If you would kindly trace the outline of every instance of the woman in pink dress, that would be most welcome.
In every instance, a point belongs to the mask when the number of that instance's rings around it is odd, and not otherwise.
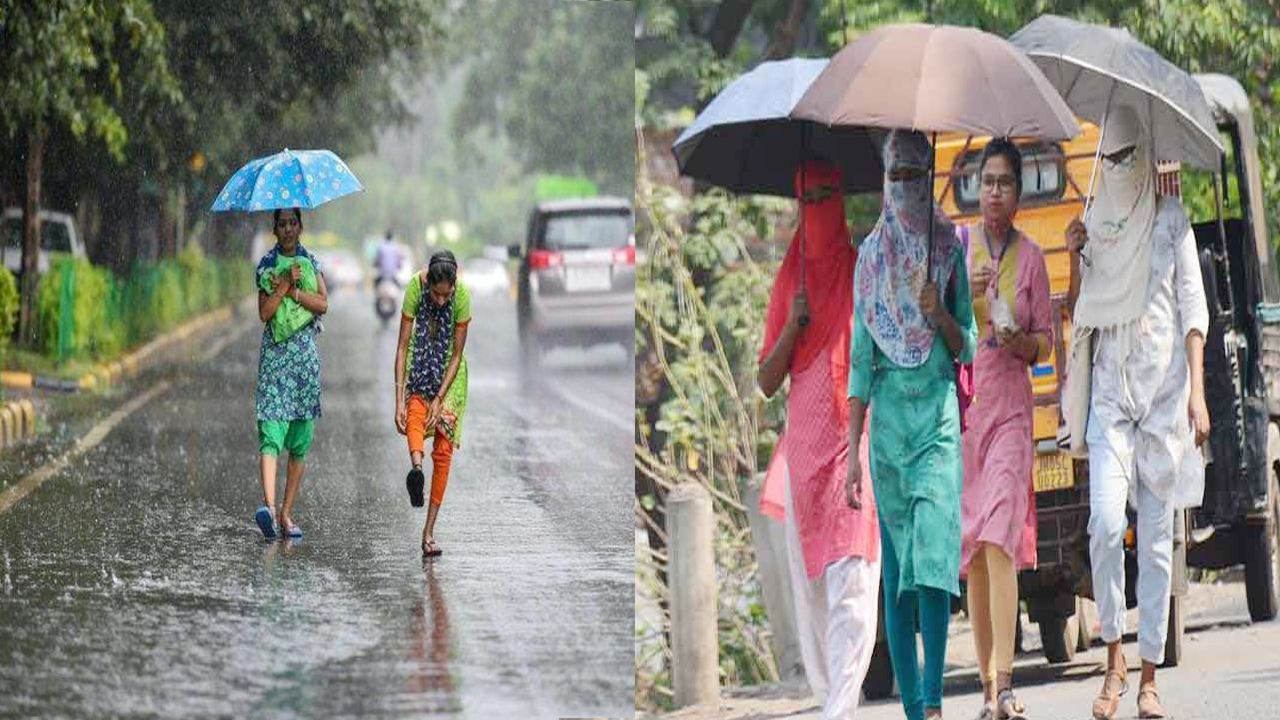
[[[1028,368],[1049,356],[1053,333],[1049,283],[1043,254],[1037,244],[1013,226],[1021,190],[1021,153],[1009,139],[995,139],[985,147],[979,166],[981,222],[959,231],[966,242],[979,343],[973,367],[975,388],[963,442],[962,546],[961,573],[967,576],[968,601],[985,700],[979,720],[1022,718],[1025,710],[1010,689],[1018,606],[1017,571],[1036,565],[1036,522],[1033,483],[1033,397]]]
[[[822,700],[825,720],[853,720],[875,643],[879,578],[879,540],[873,495],[868,482],[858,499],[845,497],[846,463],[860,461],[849,457],[849,412],[845,394],[849,372],[853,274],[856,257],[845,222],[840,169],[811,160],[795,174],[804,226],[804,248],[794,239],[781,265],[771,294],[760,361],[759,384],[766,396],[772,396],[790,376],[786,426],[773,467],[782,466],[789,563],[802,658],[813,693]],[[865,477],[867,459],[864,441],[861,461]]]

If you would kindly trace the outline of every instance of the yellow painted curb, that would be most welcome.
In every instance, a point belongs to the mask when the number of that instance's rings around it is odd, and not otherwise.
[[[28,437],[34,436],[36,427],[35,407],[33,402],[29,400],[22,400],[18,405],[24,421],[24,435]]]
[[[15,442],[18,436],[14,415],[8,405],[0,409],[0,447],[7,447]]]
[[[34,386],[34,376],[30,373],[11,371],[4,371],[0,373],[0,385],[11,388],[19,388],[28,389]]]

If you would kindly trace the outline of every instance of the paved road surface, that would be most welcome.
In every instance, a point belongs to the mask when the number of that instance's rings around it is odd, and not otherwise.
[[[260,326],[249,317],[213,359],[142,378],[112,399],[69,397],[51,400],[51,433],[0,460],[0,491],[43,467],[55,470],[20,502],[0,512],[0,717],[496,717],[630,716],[633,712],[632,372],[619,349],[558,352],[536,376],[518,370],[512,307],[504,297],[478,302],[468,345],[471,392],[464,437],[436,533],[446,555],[424,567],[418,550],[424,511],[410,508],[403,486],[408,454],[392,423],[394,329],[379,330],[367,295],[338,294],[321,339],[324,409],[295,516],[307,535],[301,543],[265,542],[250,518],[259,501],[253,399]],[[78,439],[99,444],[61,466],[56,465]]]

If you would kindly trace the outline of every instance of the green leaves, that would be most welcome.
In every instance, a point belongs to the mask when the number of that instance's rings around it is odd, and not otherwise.
[[[502,130],[512,139],[514,150],[528,171],[586,175],[612,194],[631,194],[634,186],[633,124],[626,121],[643,102],[638,84],[635,97],[626,94],[626,85],[635,82],[632,36],[633,9],[626,3],[570,3],[548,0],[515,4],[492,0],[483,0],[473,4],[459,24],[485,28],[484,40],[471,45],[475,50],[467,80],[467,92],[452,118],[455,134],[464,137],[485,128]]]
[[[785,201],[738,197],[718,190],[687,197],[674,187],[654,183],[641,171],[636,190],[639,244],[647,249],[637,268],[637,387],[648,381],[655,367],[665,388],[653,427],[645,425],[646,413],[638,411],[637,474],[652,477],[663,489],[679,483],[700,483],[711,491],[716,512],[716,562],[721,611],[718,621],[722,680],[740,686],[778,678],[770,647],[744,501],[745,486],[755,481],[778,436],[768,425],[780,423],[781,393],[769,402],[755,389],[756,357],[774,270],[755,261],[751,249],[770,236]],[[638,696],[658,704],[671,678],[662,670],[637,662]],[[637,514],[651,514],[661,508],[647,496],[637,501]],[[643,586],[647,568],[637,566],[637,587]],[[649,442],[658,433],[666,434],[662,444]],[[638,165],[646,168],[642,145]]]

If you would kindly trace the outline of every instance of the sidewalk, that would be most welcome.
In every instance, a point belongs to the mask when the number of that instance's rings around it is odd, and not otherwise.
[[[1014,678],[1024,701],[1039,711],[1033,718],[1069,718],[1085,716],[1066,714],[1081,706],[1086,712],[1100,678],[1105,659],[1103,646],[1096,639],[1089,651],[1080,653],[1073,662],[1049,666],[1042,657],[1038,626],[1022,617],[1025,652],[1015,658]],[[1187,601],[1187,639],[1191,648],[1181,668],[1160,671],[1163,678],[1176,672],[1185,679],[1200,677],[1217,662],[1219,655],[1209,649],[1240,642],[1234,635],[1261,632],[1280,626],[1277,622],[1250,626],[1241,580],[1217,583],[1191,583]],[[723,688],[718,706],[692,707],[669,713],[637,713],[637,718],[681,720],[822,720],[820,701],[812,696],[807,685],[795,686],[776,684],[747,688]],[[947,717],[973,718],[982,704],[971,628],[963,615],[955,615],[950,624],[944,687],[944,704]],[[1118,718],[1131,719],[1137,680],[1136,644],[1137,611],[1128,610],[1125,652],[1130,658],[1132,692],[1124,700]],[[895,695],[887,699],[861,702],[858,717],[868,720],[889,720],[903,718],[899,697]],[[1174,698],[1173,683],[1164,684],[1165,693]],[[1206,718],[1210,716],[1191,714],[1179,717]]]
[[[6,399],[0,406],[0,453],[36,435],[38,428],[45,427],[49,403],[44,400],[50,392],[62,395],[89,392],[101,392],[124,385],[127,381],[156,366],[190,357],[211,337],[227,329],[232,324],[254,313],[254,298],[250,297],[238,303],[197,316],[169,332],[156,338],[117,361],[99,366],[77,379],[65,379],[11,371],[0,372],[0,386],[4,386]]]
[[[203,314],[156,338],[117,361],[102,365],[74,380],[10,371],[0,371],[0,386],[10,389],[44,389],[68,392],[105,389],[135,376],[158,360],[163,358],[166,352],[212,326],[225,323],[238,314],[251,311],[252,297],[238,303]]]

